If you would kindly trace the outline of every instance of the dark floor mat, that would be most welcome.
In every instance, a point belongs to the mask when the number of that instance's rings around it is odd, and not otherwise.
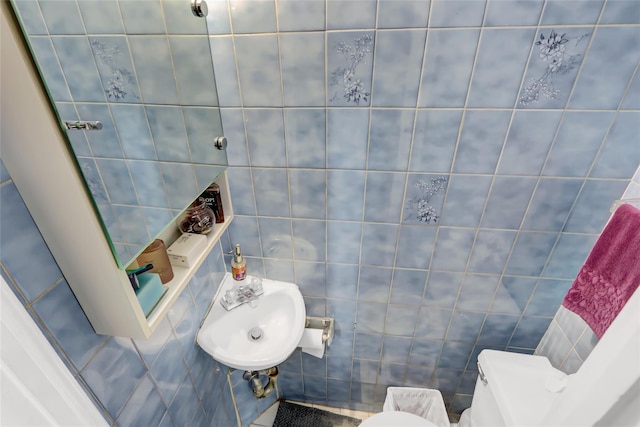
[[[318,409],[295,404],[290,402],[280,401],[276,416],[272,427],[354,427],[359,426],[362,420],[333,413]]]

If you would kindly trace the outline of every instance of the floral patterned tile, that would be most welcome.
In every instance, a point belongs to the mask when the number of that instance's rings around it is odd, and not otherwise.
[[[536,38],[534,50],[529,62],[524,84],[521,90],[518,105],[524,108],[563,108],[567,101],[572,87],[575,80],[592,32],[591,28],[573,28],[567,29],[541,29]]]
[[[328,96],[327,105],[332,106],[370,106],[373,55],[374,47],[374,34],[371,30],[367,32],[336,32],[327,34],[327,49],[328,73],[327,80]]]
[[[445,175],[427,174],[409,174],[407,189],[404,206],[403,224],[435,224],[439,221],[449,177]]]

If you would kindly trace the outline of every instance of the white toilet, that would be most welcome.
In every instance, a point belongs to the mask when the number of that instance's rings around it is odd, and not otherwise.
[[[549,410],[563,387],[562,380],[566,381],[566,375],[552,367],[548,359],[544,357],[490,350],[483,350],[478,357],[479,375],[476,384],[471,407],[463,412],[458,427],[483,426],[499,427],[504,426],[525,426],[538,425]],[[429,420],[410,413],[389,411],[377,414],[365,420],[360,426],[365,427],[438,426]]]

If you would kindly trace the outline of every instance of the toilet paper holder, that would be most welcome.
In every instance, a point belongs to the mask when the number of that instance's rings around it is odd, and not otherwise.
[[[327,346],[331,345],[335,332],[335,323],[333,318],[325,317],[318,317],[306,316],[305,328],[314,329],[323,329],[322,340]]]

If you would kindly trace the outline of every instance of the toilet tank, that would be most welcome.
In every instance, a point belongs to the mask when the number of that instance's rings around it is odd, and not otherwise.
[[[479,374],[476,384],[470,412],[470,426],[489,426],[493,427],[508,426],[534,426],[538,425],[559,395],[546,389],[547,380],[565,375],[552,366],[546,357],[528,355],[491,350],[484,350],[478,355]]]

